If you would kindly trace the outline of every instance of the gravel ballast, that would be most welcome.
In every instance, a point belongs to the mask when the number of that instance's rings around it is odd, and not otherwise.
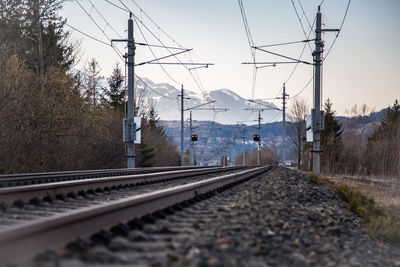
[[[69,251],[62,256],[49,252],[38,257],[37,265],[82,266],[117,265],[146,266],[319,266],[400,266],[400,249],[376,242],[364,233],[362,220],[347,210],[345,204],[329,192],[310,181],[308,176],[288,169],[275,168],[258,177],[175,212],[171,215],[162,216],[154,221],[148,218],[123,235],[111,237],[108,241],[87,246],[83,245]]]

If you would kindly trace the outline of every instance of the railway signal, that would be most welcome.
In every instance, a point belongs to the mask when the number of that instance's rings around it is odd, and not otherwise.
[[[260,140],[260,135],[256,134],[254,135],[253,136],[253,141],[255,141],[259,142]]]
[[[198,135],[194,134],[191,136],[191,140],[194,141],[198,141]]]

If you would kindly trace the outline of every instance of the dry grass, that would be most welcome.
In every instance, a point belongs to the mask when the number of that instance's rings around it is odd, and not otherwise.
[[[345,183],[351,188],[359,191],[368,197],[374,199],[376,204],[380,207],[385,209],[394,216],[400,217],[400,178],[387,178],[367,177],[345,176],[327,176],[323,178],[327,178],[331,181],[336,185],[340,185],[341,183]]]
[[[348,203],[348,208],[362,218],[367,224],[365,230],[373,237],[381,241],[385,241],[393,244],[400,245],[400,179],[396,178],[368,178],[358,177],[337,176],[314,179],[316,183],[325,186],[329,184],[335,188],[335,192],[337,196]]]

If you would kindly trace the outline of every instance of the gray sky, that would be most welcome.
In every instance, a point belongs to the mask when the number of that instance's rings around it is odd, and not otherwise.
[[[400,54],[398,50],[400,39],[400,0],[352,0],[347,17],[341,32],[324,64],[323,71],[323,101],[329,97],[333,102],[334,108],[341,115],[355,104],[360,105],[364,103],[377,110],[392,105],[395,99],[400,99],[400,69],[398,65]],[[139,23],[141,29],[148,43],[160,44],[156,38],[160,39],[165,45],[178,46],[162,32],[164,31],[183,47],[193,48],[192,58],[194,62],[212,62],[214,66],[196,70],[205,91],[228,88],[246,98],[251,98],[252,88],[252,66],[240,64],[251,61],[251,55],[243,24],[238,2],[234,0],[204,0],[200,1],[188,0],[134,0],[160,27],[155,26],[134,4],[132,0],[121,0],[154,33],[155,38]],[[291,0],[243,0],[248,22],[255,45],[262,45],[303,40],[305,37],[296,14]],[[126,38],[128,13],[115,7],[103,0],[79,0],[80,4],[86,9],[102,30],[99,30],[75,0],[66,3],[61,13],[67,20],[68,24],[109,44],[107,37],[112,39]],[[254,93],[254,98],[272,98],[278,95],[283,83],[287,81],[286,86],[289,96],[294,96],[302,89],[312,77],[313,69],[310,65],[299,64],[289,80],[289,76],[295,65],[287,64],[257,70],[257,81]],[[81,60],[76,66],[81,69],[89,58],[96,58],[99,62],[104,76],[109,76],[117,61],[122,66],[122,61],[110,47],[88,38],[73,30],[71,41],[80,42],[80,52]],[[169,76],[156,64],[136,67],[137,74],[157,82],[167,82],[179,89],[181,83],[190,90],[201,92],[188,70],[181,66],[164,66]],[[325,28],[339,28],[349,0],[324,0],[322,7],[322,20]],[[293,0],[305,30],[309,31],[309,24],[313,23],[319,1],[302,0],[303,12],[299,0]],[[298,58],[303,48],[303,43],[270,48],[275,52]],[[135,62],[150,60],[154,57],[147,47],[137,47]],[[257,51],[257,61],[281,61],[282,59]],[[325,52],[329,49],[335,37],[335,33],[325,33],[323,37],[325,41]],[[312,82],[300,95],[312,105]],[[302,60],[312,61],[310,49],[306,46]],[[135,24],[135,41],[145,42],[138,28]],[[159,57],[169,54],[166,50],[155,48],[154,53]],[[122,6],[120,0],[109,0],[117,5]],[[187,62],[186,56],[179,56],[181,60]],[[120,44],[119,49],[124,52],[125,46]],[[177,62],[172,58],[163,62]],[[281,105],[278,99],[274,104]],[[314,39],[314,31],[310,37]]]

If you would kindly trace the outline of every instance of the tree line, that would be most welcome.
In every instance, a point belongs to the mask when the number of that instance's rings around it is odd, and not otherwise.
[[[324,129],[321,133],[321,169],[322,173],[337,174],[362,175],[375,176],[400,176],[400,106],[398,100],[395,100],[393,104],[386,109],[382,120],[376,124],[370,122],[375,113],[369,110],[365,104],[360,107],[354,106],[349,113],[350,117],[346,120],[340,120],[336,117],[336,113],[333,109],[333,104],[329,98],[324,102]],[[290,110],[293,122],[289,125],[289,140],[293,143],[296,148],[299,168],[310,171],[312,170],[312,143],[306,143],[306,123],[305,119],[309,108],[304,100],[299,99],[294,102]]]
[[[79,45],[69,42],[70,33],[65,29],[66,20],[58,15],[64,0],[5,0],[0,3],[0,173],[16,173],[67,170],[117,168],[126,167],[125,146],[122,140],[122,121],[126,113],[126,96],[122,71],[117,64],[105,85],[102,81],[100,66],[95,59],[90,59],[83,71],[78,71],[73,68],[79,59],[77,53]],[[179,165],[179,154],[177,148],[168,139],[158,121],[158,116],[144,86],[136,91],[136,107],[135,114],[142,117],[142,143],[136,147],[136,166],[141,167]]]

